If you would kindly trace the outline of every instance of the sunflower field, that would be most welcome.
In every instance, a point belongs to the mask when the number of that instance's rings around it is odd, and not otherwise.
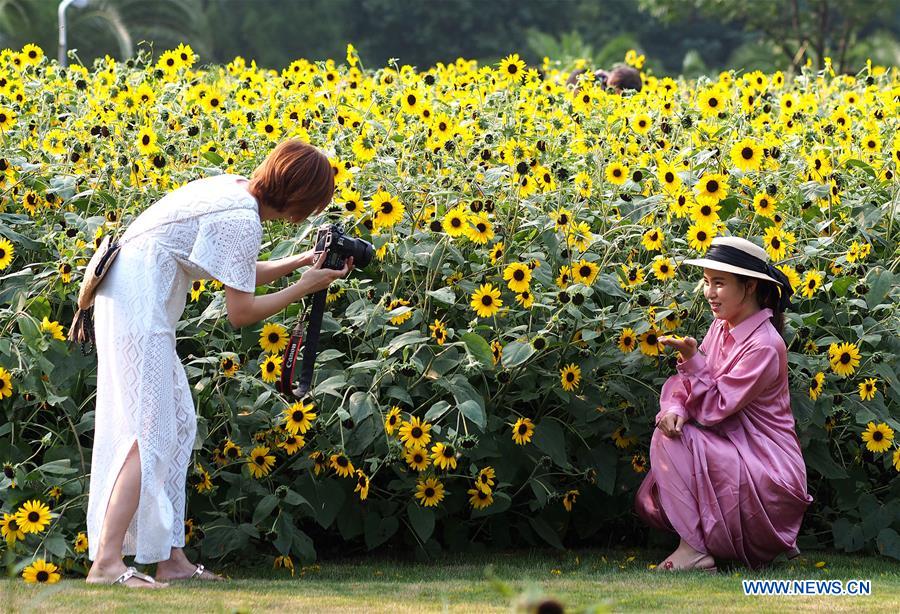
[[[302,304],[256,326],[235,330],[226,321],[222,285],[213,279],[195,282],[176,336],[198,411],[199,430],[189,481],[188,544],[204,558],[263,562],[293,569],[294,561],[310,564],[319,553],[388,547],[429,556],[442,551],[537,545],[645,543],[645,532],[632,512],[633,495],[648,468],[648,451],[662,383],[674,372],[675,356],[656,341],[661,334],[703,336],[711,321],[695,269],[678,264],[703,253],[717,234],[747,237],[762,245],[796,288],[785,326],[792,401],[814,501],[806,516],[799,546],[876,551],[900,559],[900,401],[897,283],[900,183],[900,70],[868,65],[853,77],[807,67],[798,75],[728,72],[690,82],[645,73],[642,92],[618,96],[583,78],[578,89],[564,84],[572,68],[546,60],[539,71],[512,54],[493,67],[462,59],[423,70],[395,64],[373,70],[362,66],[352,44],[341,61],[296,61],[280,72],[237,58],[225,66],[201,66],[190,47],[63,68],[31,45],[0,53],[0,492],[0,557],[28,577],[84,572],[86,561],[85,517],[93,431],[96,359],[64,341],[84,266],[102,236],[116,232],[165,193],[193,179],[224,172],[248,175],[275,144],[291,136],[309,141],[330,155],[337,185],[333,205],[321,216],[376,244],[376,260],[330,287],[312,403],[294,403],[275,392],[281,353]],[[308,249],[314,225],[268,225],[261,259],[284,257]],[[643,58],[629,51],[626,62],[642,69]]]

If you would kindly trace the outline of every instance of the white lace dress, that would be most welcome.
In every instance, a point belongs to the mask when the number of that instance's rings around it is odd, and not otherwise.
[[[96,296],[94,315],[98,361],[96,409],[87,523],[90,559],[95,559],[110,494],[129,450],[137,441],[141,463],[141,489],[138,509],[127,531],[122,555],[133,556],[139,564],[169,559],[171,548],[184,546],[185,479],[196,434],[196,415],[185,372],[175,351],[175,332],[193,279],[216,279],[235,289],[248,292],[255,290],[255,265],[263,235],[256,201],[247,191],[242,176],[222,175],[194,181],[172,192],[143,212],[122,236],[123,247]]]

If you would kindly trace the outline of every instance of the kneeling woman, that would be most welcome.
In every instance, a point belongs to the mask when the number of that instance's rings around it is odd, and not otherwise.
[[[680,351],[677,372],[663,386],[650,453],[651,469],[636,494],[635,510],[650,526],[679,533],[681,541],[677,549],[658,566],[658,570],[687,569],[715,569],[714,558],[739,560],[753,568],[768,564],[779,554],[797,555],[796,540],[804,513],[812,499],[807,492],[805,467],[790,405],[785,344],[781,336],[784,309],[789,305],[790,285],[783,273],[768,263],[766,251],[747,240],[733,237],[715,238],[705,258],[684,262],[704,267],[704,293],[715,319],[698,350],[695,339],[663,337],[659,341]]]

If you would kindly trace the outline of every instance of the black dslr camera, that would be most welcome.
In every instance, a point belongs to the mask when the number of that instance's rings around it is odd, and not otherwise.
[[[345,234],[340,224],[332,224],[319,228],[317,233],[314,251],[317,259],[322,252],[327,252],[326,259],[321,268],[336,270],[343,270],[347,257],[353,257],[355,267],[364,268],[370,264],[374,255],[374,246],[366,240],[350,237]]]
[[[300,399],[306,396],[311,385],[321,326],[326,302],[327,288],[314,293],[311,310],[302,314],[293,330],[283,355],[281,379],[276,386],[281,393]],[[353,257],[355,267],[363,268],[370,264],[374,255],[374,246],[366,240],[347,236],[339,224],[331,224],[318,229],[314,250],[317,259],[325,252],[326,258],[321,268],[336,270],[343,270],[347,257]],[[292,385],[296,365],[301,345],[303,346],[303,355],[300,379],[296,386]]]

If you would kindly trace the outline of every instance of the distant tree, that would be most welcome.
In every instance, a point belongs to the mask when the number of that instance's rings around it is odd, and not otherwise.
[[[682,21],[694,13],[732,25],[741,25],[750,30],[759,32],[778,47],[792,67],[797,67],[809,57],[821,67],[826,56],[832,56],[836,70],[845,71],[848,66],[848,54],[861,35],[878,24],[895,20],[900,6],[896,0],[640,0],[640,5],[655,17],[670,22]]]

